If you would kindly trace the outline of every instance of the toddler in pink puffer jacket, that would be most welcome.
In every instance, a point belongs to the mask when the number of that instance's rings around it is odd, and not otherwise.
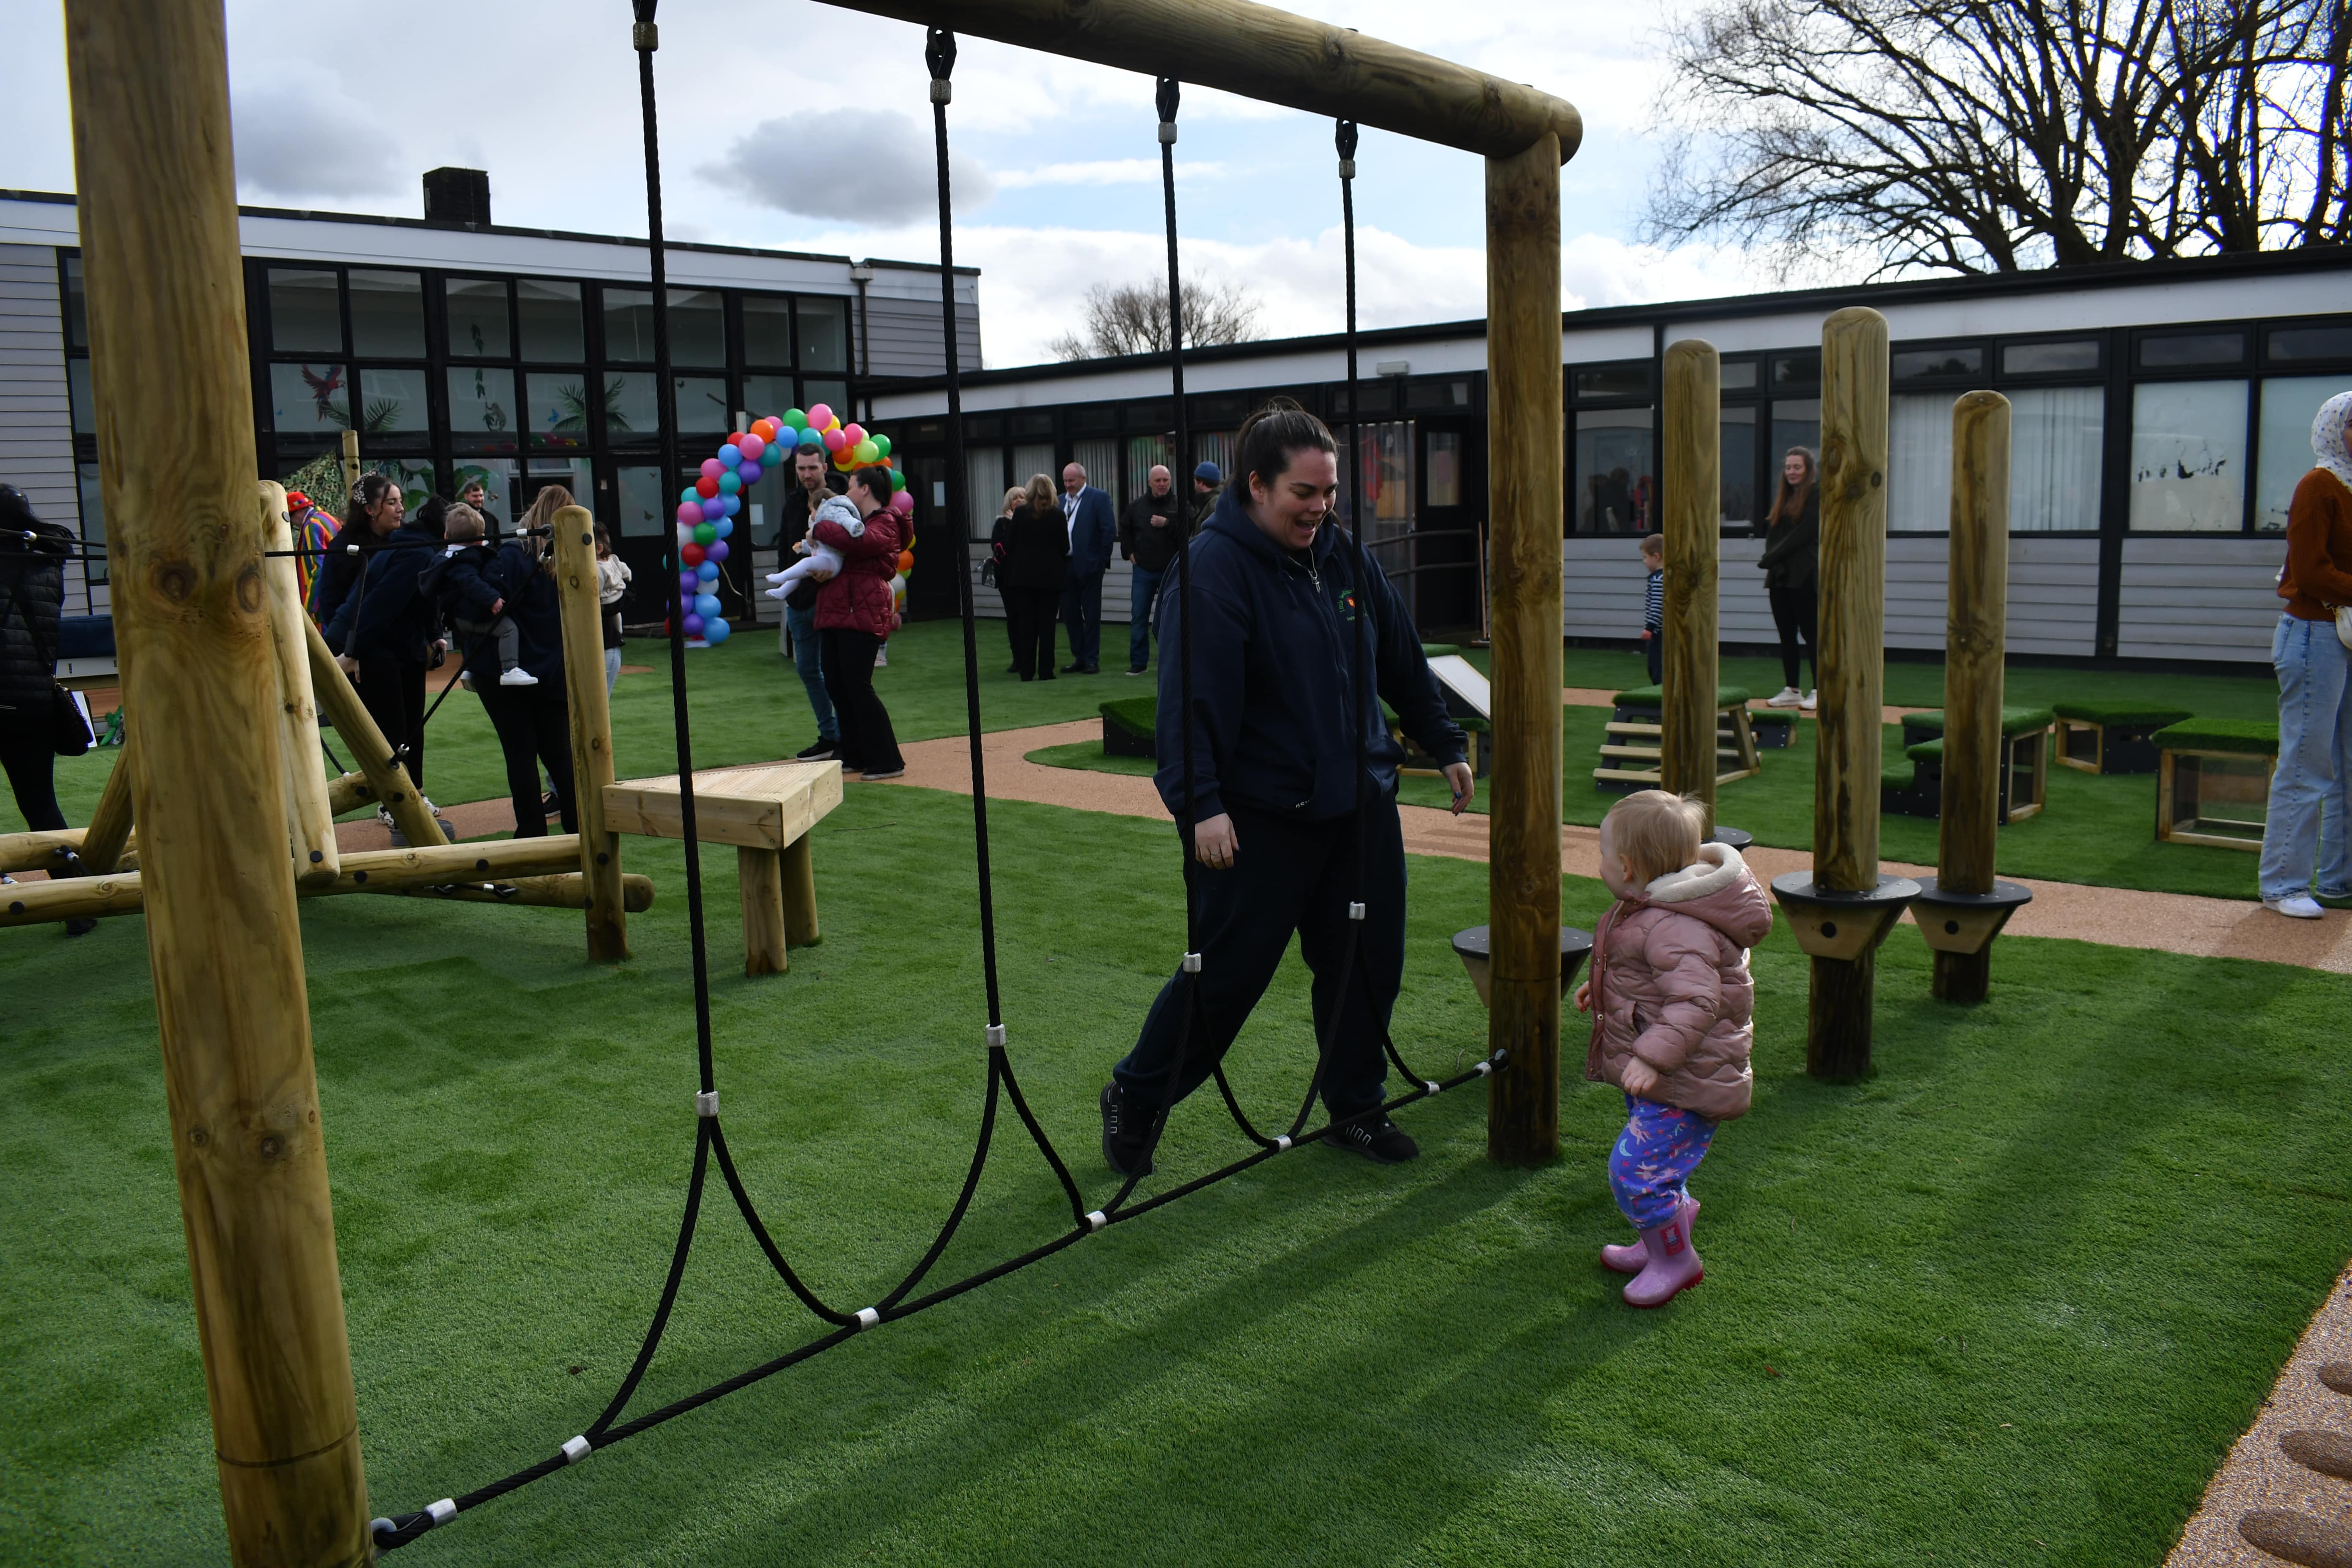
[[[1687,1177],[1705,1156],[1718,1122],[1745,1114],[1750,1105],[1753,989],[1747,954],[1771,929],[1771,909],[1763,890],[1735,848],[1703,841],[1708,827],[1703,804],[1651,789],[1628,795],[1609,811],[1600,829],[1601,879],[1617,899],[1595,931],[1589,976],[1575,994],[1576,1006],[1593,1015],[1584,1075],[1624,1090],[1629,1120],[1611,1155],[1610,1178],[1618,1205],[1641,1236],[1638,1243],[1603,1247],[1601,1260],[1612,1270],[1636,1275],[1622,1292],[1631,1306],[1656,1308],[1704,1278],[1689,1231],[1699,1205],[1687,1193]]]

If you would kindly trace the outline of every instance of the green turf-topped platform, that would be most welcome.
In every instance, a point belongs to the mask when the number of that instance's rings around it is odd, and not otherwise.
[[[2158,730],[2195,718],[2192,710],[2143,701],[2070,700],[2053,703],[2055,717],[2055,761],[2079,771],[2108,774],[2156,773],[2160,767],[2160,749],[2151,738]]]
[[[1424,658],[1432,659],[1443,657],[1462,655],[1464,649],[1458,645],[1425,642],[1421,645]]]
[[[2210,719],[2190,719],[2158,730],[2149,737],[2159,749],[2177,752],[2199,752],[2255,756],[2275,755],[2279,750],[2279,727],[2276,721]]]
[[[2040,812],[2046,798],[2049,730],[2053,717],[2050,710],[2018,706],[2003,708],[1998,769],[1997,825],[2003,826]],[[1945,749],[1940,710],[1904,716],[1904,759],[1885,763],[1881,776],[1881,811],[1885,814],[1936,818],[1941,816]]]
[[[1156,694],[1145,693],[1102,702],[1098,707],[1103,721],[1103,749],[1106,755],[1152,758],[1155,754],[1156,720]]]
[[[2004,738],[2012,738],[2049,728],[2054,722],[2056,715],[2051,708],[2005,704],[2001,710],[2000,732]],[[1944,712],[1938,709],[1905,714],[1901,721],[1906,745],[1910,746],[1942,734],[1945,727]]]
[[[1619,709],[1658,709],[1663,707],[1663,687],[1660,683],[1616,691],[1612,697],[1612,704]],[[1734,686],[1718,686],[1716,707],[1719,709],[1744,705],[1751,699],[1747,689]]]
[[[2104,725],[2145,726],[2154,730],[2195,717],[2190,710],[2126,700],[2112,701],[2071,700],[2052,703],[2052,711],[2058,718]]]

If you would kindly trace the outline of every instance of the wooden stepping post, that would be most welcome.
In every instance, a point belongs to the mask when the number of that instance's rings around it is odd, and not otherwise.
[[[367,1563],[373,1552],[286,817],[285,729],[269,613],[266,537],[255,491],[253,395],[233,169],[224,13],[219,0],[68,0],[64,16],[96,425],[124,703],[138,721],[132,794],[169,1126],[229,1561],[286,1568]]]
[[[618,839],[605,821],[604,789],[614,778],[593,517],[584,507],[559,509],[551,522],[561,600],[564,665],[575,805],[581,847],[580,868],[590,890],[585,917],[590,956],[596,961],[620,961],[629,957]]]
[[[295,560],[290,554],[277,554],[267,561],[272,637],[281,698],[288,814],[297,883],[308,889],[332,886],[340,874],[340,857],[326,780],[319,750],[319,714],[310,671],[303,607]],[[283,486],[264,480],[258,487],[263,534],[273,551],[290,551],[293,542]]]
[[[1664,355],[1664,466],[1663,665],[1659,788],[1706,803],[1710,830],[1714,825],[1718,773],[1718,590],[1720,523],[1719,356],[1711,342],[1688,338],[1670,345]],[[1745,767],[1754,763],[1752,739],[1745,736],[1743,702],[1736,731]]]

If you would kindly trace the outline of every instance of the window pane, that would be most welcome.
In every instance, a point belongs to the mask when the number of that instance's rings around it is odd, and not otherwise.
[[[462,358],[507,358],[510,354],[507,283],[503,280],[451,278],[446,280],[446,298],[450,355]]]
[[[1466,410],[1470,402],[1470,383],[1466,380],[1408,384],[1405,392],[1406,409],[1416,411]],[[1642,390],[1647,390],[1645,374]]]
[[[845,372],[850,368],[848,355],[847,301],[840,300],[803,297],[799,301],[800,363],[803,370]]]
[[[1461,502],[1461,437],[1457,431],[1431,431],[1425,436],[1424,464],[1425,502],[1431,508],[1459,506]]]
[[[1821,439],[1821,405],[1819,400],[1782,400],[1770,404],[1770,441],[1768,449],[1768,495],[1780,468],[1781,461],[1792,447],[1802,447],[1814,456],[1818,466]]]
[[[2098,370],[2100,361],[2099,343],[2095,340],[2067,342],[2032,343],[2005,346],[2001,352],[2002,372],[2009,375],[2089,372]]]
[[[578,372],[544,372],[527,374],[529,426],[540,446],[585,446],[587,438],[588,407],[584,377]]]
[[[1114,439],[1091,439],[1074,443],[1073,459],[1087,471],[1087,482],[1110,495],[1114,508],[1122,503],[1118,489],[1119,457],[1119,446]],[[1052,461],[1050,445],[1041,447],[1046,457],[1045,468],[1058,492],[1061,483],[1060,467]],[[1016,476],[1025,477],[1025,471],[1018,466],[1018,460],[1024,448],[1016,448]]]
[[[609,363],[649,363],[655,358],[651,290],[606,287],[602,291],[604,320],[603,358]]]
[[[799,487],[793,465],[762,462],[762,478],[741,492],[744,507],[739,518],[739,538],[747,535],[753,548],[773,547],[780,531],[782,504],[789,491]],[[677,504],[673,494],[672,510]]]
[[[1173,440],[1165,435],[1129,437],[1124,443],[1125,496],[1130,498],[1149,492],[1149,471],[1152,467],[1170,464]],[[1190,494],[1188,480],[1182,488]]]
[[[1752,360],[1721,363],[1719,385],[1722,390],[1731,391],[1753,389],[1757,384],[1758,363]]]
[[[446,371],[450,427],[454,437],[489,437],[501,438],[490,444],[470,441],[467,444],[510,447],[516,441],[515,378],[512,370],[492,366],[452,366]]]
[[[1948,515],[1952,396],[1941,394],[1895,395],[1890,401],[1887,525],[1890,532],[1941,531],[1948,527]]]
[[[578,362],[584,358],[581,286],[575,282],[522,279],[516,281],[516,298],[523,357],[528,361]]]
[[[1891,379],[1896,383],[1917,378],[1979,374],[1982,369],[1984,353],[1979,346],[1895,352],[1891,356],[1890,370]]]
[[[2268,354],[2273,361],[2285,361],[2352,359],[2352,326],[2321,327],[2273,330],[2268,338]],[[69,283],[79,280],[77,273],[69,273]]]
[[[724,367],[727,363],[722,300],[718,290],[671,289],[668,294],[672,364]],[[648,304],[645,359],[653,358]]]
[[[349,276],[355,354],[422,359],[425,355],[421,276],[413,272],[353,269]]]
[[[2283,531],[2286,525],[2288,507],[2296,486],[2315,463],[2310,432],[2321,404],[2347,387],[2344,376],[2266,379],[2263,384],[2259,430],[2255,527],[2267,531]]]
[[[970,509],[970,538],[983,541],[990,538],[1002,509],[1006,488],[1003,471],[1005,454],[1001,447],[974,447],[966,448],[968,505]]]
[[[1754,405],[1737,405],[1720,409],[1719,443],[1720,522],[1726,527],[1748,527],[1757,518],[1754,480],[1757,458],[1758,410]]]
[[[748,363],[787,367],[793,363],[790,325],[790,300],[785,297],[746,294],[740,299],[745,359]]]
[[[726,380],[713,378],[674,376],[675,407],[682,434],[724,434],[733,428],[732,409],[728,397]]]
[[[1059,466],[1055,461],[1055,449],[1051,443],[1023,443],[1012,447],[1013,484],[1025,484],[1034,474],[1045,474],[1058,496],[1061,490]],[[1101,481],[1091,476],[1088,480],[1101,489]]]
[[[74,256],[64,258],[64,286],[66,321],[68,346],[75,348],[88,348],[88,339],[85,291],[80,257]],[[2275,345],[2281,334],[2273,334],[2273,354],[2278,353]]]
[[[743,381],[746,407],[755,419],[765,416],[782,417],[788,410],[796,407],[793,378],[788,375],[750,374]]]
[[[362,429],[367,435],[415,435],[429,432],[425,370],[414,368],[397,369],[371,365],[361,369]]]
[[[515,514],[512,503],[512,480],[518,466],[512,459],[474,458],[458,459],[452,467],[452,494],[461,500],[469,483],[480,482],[486,494],[482,508],[490,538],[499,538]]]
[[[1771,361],[1773,386],[1811,386],[1818,384],[1821,377],[1821,354],[1817,350],[1778,356]]]
[[[270,268],[268,275],[273,349],[285,353],[321,352],[340,353],[343,345],[336,276],[331,271]]]
[[[658,436],[655,375],[647,371],[606,374],[603,375],[604,428],[608,436],[651,437]]]
[[[93,463],[78,464],[78,479],[81,540],[93,552],[83,561],[87,581],[95,585],[108,582],[108,564],[104,552],[106,536],[99,467]]]
[[[619,533],[623,538],[660,537],[670,531],[677,502],[666,497],[659,467],[622,467],[617,468]]]
[[[2129,526],[2136,530],[2238,531],[2242,530],[2248,385],[2243,380],[2139,384],[2134,390]]]
[[[1638,364],[1579,368],[1574,371],[1575,395],[1579,399],[1635,397],[1645,396],[1649,390],[1649,366],[1645,363]]]
[[[2011,404],[2010,526],[2011,533],[2095,530],[2100,526],[2105,395],[2100,387],[2026,388],[2008,394]]]
[[[849,396],[846,382],[838,380],[804,379],[802,384],[803,409],[813,408],[819,405],[824,405],[845,424],[850,422]]]
[[[2139,363],[2145,367],[2154,368],[2210,364],[2236,364],[2244,358],[2244,335],[2237,331],[2175,335],[2143,339],[2138,344]]]
[[[1230,475],[1233,468],[1234,437],[1238,431],[1192,432],[1193,455],[1192,461],[1171,476],[1176,482],[1180,494],[1192,495],[1192,475],[1202,460],[1215,463],[1221,476]]]
[[[273,363],[270,367],[270,385],[273,405],[273,428],[281,433],[339,431],[349,426],[349,385],[346,367],[340,364]]]
[[[91,361],[78,357],[67,361],[72,431],[78,434],[94,434],[94,398],[91,375]]]
[[[1651,498],[1655,485],[1649,470],[1653,414],[1649,409],[1578,412],[1575,424],[1576,530],[1587,533],[1619,533],[1649,531]]]

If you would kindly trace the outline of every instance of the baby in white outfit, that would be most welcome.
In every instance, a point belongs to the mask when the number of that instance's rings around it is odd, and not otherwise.
[[[840,552],[814,539],[813,533],[793,546],[803,558],[781,572],[769,574],[767,597],[786,599],[803,580],[825,581],[839,574],[845,563]],[[820,505],[811,523],[812,531],[815,522],[828,519],[838,521],[851,537],[861,537],[866,526],[856,509],[845,496],[832,496]]]

